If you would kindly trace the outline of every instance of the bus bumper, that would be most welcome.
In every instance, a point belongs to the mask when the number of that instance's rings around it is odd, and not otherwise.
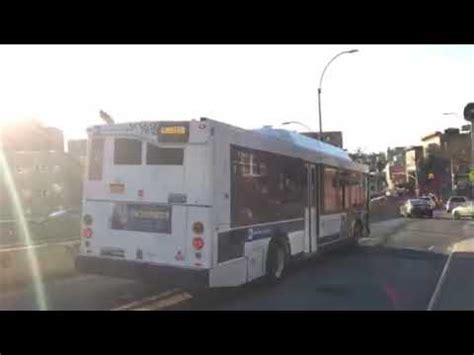
[[[81,273],[92,274],[96,274],[113,277],[139,280],[147,282],[155,282],[172,287],[201,288],[205,288],[209,287],[209,270],[200,270],[176,267],[172,266],[151,264],[126,260],[104,258],[91,256],[80,255],[76,257],[75,264],[76,270]]]

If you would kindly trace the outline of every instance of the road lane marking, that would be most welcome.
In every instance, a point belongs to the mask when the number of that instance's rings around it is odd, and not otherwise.
[[[427,310],[429,311],[433,310],[433,308],[439,296],[442,285],[443,284],[446,277],[447,272],[453,255],[453,251],[450,251],[450,252],[447,259],[443,269],[440,277],[437,283],[436,287],[432,296],[429,303]]]
[[[158,310],[172,306],[181,303],[190,299],[193,298],[190,294],[186,292],[181,292],[183,293],[176,294],[168,298],[160,300],[155,303],[148,304],[146,307],[135,308],[134,310]]]
[[[145,305],[159,300],[166,297],[171,296],[181,291],[178,289],[171,289],[156,295],[155,295],[131,302],[122,306],[111,309],[112,311],[127,310],[136,309],[145,306]]]

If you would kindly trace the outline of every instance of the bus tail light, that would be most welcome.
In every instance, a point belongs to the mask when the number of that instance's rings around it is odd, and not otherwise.
[[[193,245],[194,249],[199,250],[201,250],[204,246],[204,240],[200,237],[195,237],[193,240]]]
[[[194,223],[192,228],[194,233],[197,234],[203,234],[204,230],[204,226],[202,222],[196,222]]]
[[[87,214],[85,216],[84,214],[83,221],[86,226],[88,226],[92,225],[93,221],[93,219],[91,215]]]
[[[87,227],[83,229],[82,234],[83,237],[88,239],[92,237],[93,233],[92,229]]]

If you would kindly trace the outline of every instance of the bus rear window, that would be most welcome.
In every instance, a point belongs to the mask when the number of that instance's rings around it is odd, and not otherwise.
[[[147,143],[146,165],[183,165],[184,149],[180,148],[161,148],[154,145]]]
[[[91,140],[89,160],[89,180],[101,180],[102,178],[103,157],[104,147],[104,138],[95,138]]]
[[[142,142],[140,140],[132,139],[120,138],[116,138],[114,146],[114,164],[121,165],[141,165],[142,146]]]

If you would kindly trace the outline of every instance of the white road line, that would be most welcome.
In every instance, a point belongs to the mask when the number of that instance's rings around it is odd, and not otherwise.
[[[444,266],[442,273],[438,281],[434,292],[430,300],[427,310],[429,311],[433,310],[433,308],[439,296],[442,285],[444,282],[453,254],[451,250]]]
[[[178,289],[172,289],[162,293],[148,297],[135,301],[129,303],[125,305],[116,308],[110,309],[114,311],[122,310],[126,310],[137,309],[146,305],[153,302],[172,295],[175,294],[181,290]]]

